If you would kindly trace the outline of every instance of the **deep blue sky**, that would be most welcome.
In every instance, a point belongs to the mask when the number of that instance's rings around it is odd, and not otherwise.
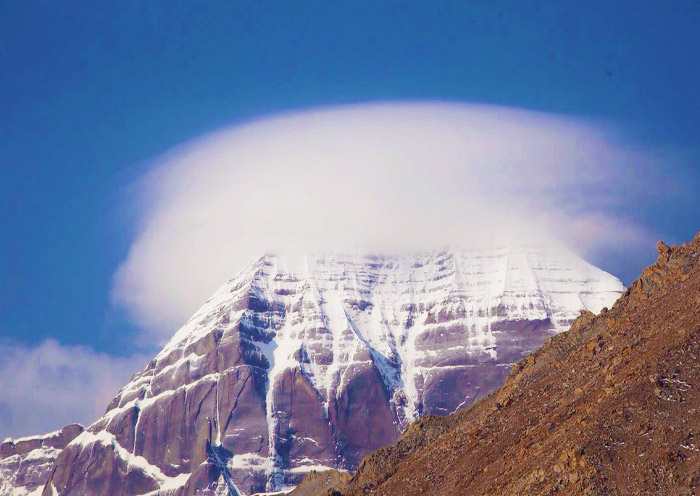
[[[677,147],[691,153],[700,153],[700,5],[697,1],[659,2],[481,2],[206,2],[41,2],[1,0],[0,11],[0,336],[32,345],[52,335],[64,343],[85,343],[114,353],[129,352],[132,326],[110,308],[109,293],[113,272],[126,255],[131,235],[131,214],[121,201],[123,190],[141,174],[146,160],[177,144],[218,127],[283,110],[337,103],[392,99],[444,99],[491,103],[612,120],[634,128],[634,139],[653,145]],[[678,243],[700,228],[699,202],[674,206],[670,198],[668,209],[638,212],[643,223]],[[690,159],[685,172],[700,192],[696,161]],[[615,260],[603,267],[615,273]]]

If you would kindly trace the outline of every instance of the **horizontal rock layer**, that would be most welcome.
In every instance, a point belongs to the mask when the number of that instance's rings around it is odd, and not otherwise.
[[[83,431],[82,426],[74,424],[64,427],[62,430],[43,435],[14,439],[6,439],[0,446],[0,496],[23,496],[40,494],[49,477],[55,461],[61,451],[77,436]]]
[[[643,272],[611,309],[597,315],[584,311],[567,332],[547,340],[544,346],[514,366],[503,386],[465,410],[451,416],[422,418],[408,428],[396,444],[380,449],[364,459],[351,479],[332,472],[319,474],[299,486],[290,496],[352,496],[475,495],[494,496],[524,494],[535,496],[556,495],[694,495],[700,490],[700,232],[692,242],[671,248],[659,242],[659,260]]]
[[[395,441],[403,429],[420,415],[452,413],[501,384],[512,364],[567,327],[583,308],[596,312],[615,301],[624,289],[618,280],[565,251],[539,248],[456,250],[412,256],[314,256],[294,265],[276,256],[265,256],[222,286],[138,375],[114,398],[105,415],[74,440],[60,455],[44,496],[60,495],[219,494],[247,494],[294,486],[307,472],[332,467],[353,471],[368,452]]]

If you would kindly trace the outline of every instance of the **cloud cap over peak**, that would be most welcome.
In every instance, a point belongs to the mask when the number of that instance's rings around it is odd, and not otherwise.
[[[646,186],[652,180],[659,195],[673,187],[656,166],[667,157],[658,151],[628,146],[614,128],[586,120],[495,106],[435,102],[363,104],[290,113],[218,131],[177,148],[156,160],[153,170],[138,183],[131,199],[142,206],[137,232],[127,257],[114,276],[113,303],[124,308],[148,332],[146,337],[163,343],[210,294],[239,268],[266,252],[299,253],[324,250],[408,251],[452,245],[514,241],[563,242],[583,255],[650,241],[655,235],[629,218],[629,200],[652,197]]]

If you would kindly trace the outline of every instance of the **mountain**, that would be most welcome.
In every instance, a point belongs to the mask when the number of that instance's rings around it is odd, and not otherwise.
[[[172,338],[160,353],[117,394],[104,415],[61,451],[43,496],[66,495],[248,494],[294,487],[309,471],[331,468],[355,470],[365,454],[395,441],[408,424],[423,415],[454,413],[501,384],[513,364],[570,325],[582,308],[596,312],[615,301],[624,289],[617,279],[567,252],[546,246],[443,251],[409,256],[318,255],[296,263],[281,257],[265,256],[223,285]]]
[[[544,346],[514,366],[503,387],[458,413],[444,417],[426,417],[411,425],[396,444],[379,450],[364,459],[350,481],[332,473],[316,474],[290,494],[303,496],[410,495],[485,495],[523,494],[534,495],[691,495],[700,493],[700,232],[691,243],[671,248],[660,242],[658,262],[646,269],[610,310],[595,315],[584,311],[567,332],[547,340]],[[323,487],[317,481],[329,481]]]
[[[83,431],[83,427],[76,424],[65,426],[62,430],[39,436],[26,437],[17,439],[8,438],[0,444],[0,495],[7,496],[27,496],[40,494],[54,466],[56,459],[60,452],[71,441]]]

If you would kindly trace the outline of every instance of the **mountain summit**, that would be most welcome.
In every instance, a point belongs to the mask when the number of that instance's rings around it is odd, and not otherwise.
[[[291,494],[304,496],[414,495],[552,495],[639,495],[644,494],[697,495],[700,479],[700,232],[691,243],[672,248],[660,242],[658,262],[646,269],[610,310],[604,310],[598,315],[584,311],[567,332],[548,340],[544,346],[514,366],[503,387],[453,416],[424,418],[411,425],[396,444],[379,450],[364,459],[352,479],[329,473],[311,476]]]
[[[292,487],[311,471],[332,468],[355,470],[363,457],[375,449],[392,443],[411,422],[423,415],[453,413],[500,385],[512,366],[552,336],[566,329],[582,309],[596,312],[613,303],[624,290],[620,281],[568,252],[544,247],[450,250],[410,256],[320,255],[295,265],[275,256],[264,256],[222,286],[175,335],[143,371],[135,375],[110,404],[105,415],[76,437],[59,456],[43,496],[63,495],[249,494]]]

